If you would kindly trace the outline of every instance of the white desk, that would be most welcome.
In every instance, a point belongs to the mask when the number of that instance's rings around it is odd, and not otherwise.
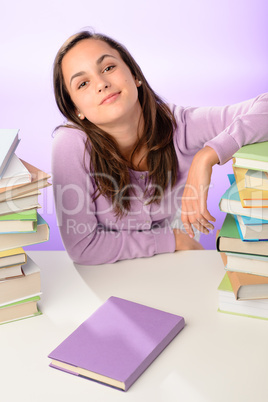
[[[152,258],[124,261],[110,265],[87,267],[74,267],[66,253],[61,251],[32,252],[28,253],[40,267],[43,294],[40,306],[44,315],[0,326],[0,354],[1,402],[46,402],[91,401],[176,402],[223,402],[263,402],[268,400],[268,322],[266,321],[217,313],[217,287],[224,274],[224,269],[219,255],[216,251],[187,251],[161,255]],[[187,325],[181,332],[126,393],[50,368],[47,356],[51,351],[111,295],[120,297],[184,316]]]

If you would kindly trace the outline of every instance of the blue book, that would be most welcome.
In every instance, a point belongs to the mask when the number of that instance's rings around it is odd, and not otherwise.
[[[233,215],[237,226],[240,237],[243,241],[261,241],[268,240],[268,224],[246,225],[243,222],[242,216],[237,215]],[[259,221],[261,220],[256,220]]]
[[[19,141],[18,134],[19,130],[17,129],[0,129],[0,178],[2,177],[11,159],[20,140]]]
[[[245,216],[241,216],[241,218],[243,222],[244,225],[257,225],[255,226],[259,225],[268,224],[268,220],[263,219],[259,219],[248,216],[249,217]]]

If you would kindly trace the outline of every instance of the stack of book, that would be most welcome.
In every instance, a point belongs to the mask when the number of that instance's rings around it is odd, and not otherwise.
[[[39,190],[50,185],[48,181],[49,175],[17,157],[15,151],[19,143],[18,130],[14,129],[0,129],[0,324],[40,314],[37,303],[41,295],[40,268],[31,260],[22,247],[43,242],[49,240],[49,226],[37,211],[40,206],[38,202]]]
[[[234,154],[233,163],[234,176],[229,174],[230,186],[221,198],[219,206],[221,211],[226,212],[226,216],[221,229],[217,238],[217,250],[222,253],[226,273],[218,289],[219,293],[219,311],[236,314],[268,319],[268,141],[244,146]]]

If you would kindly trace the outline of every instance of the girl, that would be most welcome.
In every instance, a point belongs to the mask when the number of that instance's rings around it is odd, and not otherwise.
[[[203,249],[194,238],[194,229],[207,234],[212,228],[214,219],[207,210],[206,203],[213,165],[226,163],[243,144],[268,140],[267,94],[246,102],[226,107],[186,108],[166,104],[154,93],[136,62],[124,47],[109,37],[84,31],[69,38],[57,54],[54,65],[54,87],[56,102],[61,112],[67,119],[67,124],[58,128],[53,143],[52,168],[54,193],[58,222],[65,247],[73,261],[80,264],[97,264],[114,262],[118,260],[151,256],[155,254],[188,249]],[[181,228],[173,228],[176,215],[181,215]]]

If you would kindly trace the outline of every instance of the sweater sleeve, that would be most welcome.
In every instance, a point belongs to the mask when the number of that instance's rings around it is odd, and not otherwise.
[[[99,224],[96,211],[96,203],[92,200],[95,189],[94,179],[89,175],[89,156],[85,149],[86,138],[84,133],[76,129],[63,127],[58,130],[53,141],[52,166],[53,188],[58,224],[64,245],[71,259],[78,264],[91,265],[106,263],[112,263],[119,260],[153,256],[158,253],[171,252],[175,251],[175,239],[172,230],[161,228],[141,231],[137,230],[131,230],[111,231]]]
[[[194,154],[200,149],[205,146],[209,146],[215,150],[219,158],[220,164],[226,163],[238,149],[247,144],[258,142],[268,141],[268,92],[253,99],[236,104],[222,107],[213,107],[185,108],[180,113],[179,119],[182,123],[181,131],[178,129],[177,144],[182,152]]]

